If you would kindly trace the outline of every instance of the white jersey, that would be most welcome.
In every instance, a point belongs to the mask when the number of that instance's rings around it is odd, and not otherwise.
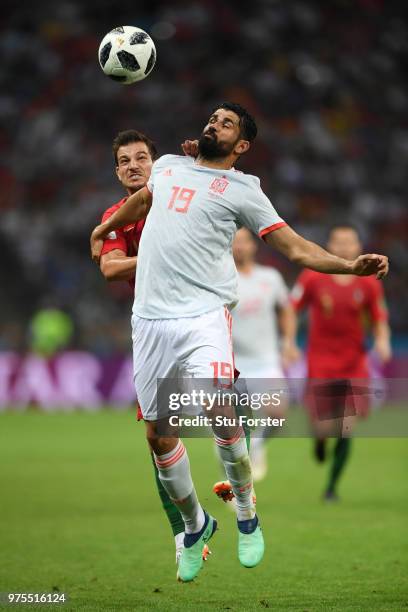
[[[233,340],[235,360],[238,369],[245,376],[257,376],[253,372],[255,363],[259,368],[263,363],[263,368],[280,366],[278,323],[275,308],[287,305],[289,293],[282,276],[276,269],[255,264],[250,274],[239,274],[238,281],[238,287],[239,305],[232,311],[233,319]]]
[[[160,319],[197,316],[225,305],[232,307],[237,301],[237,275],[232,255],[232,240],[238,228],[246,226],[259,235],[263,235],[285,224],[261,189],[259,179],[234,170],[219,170],[198,165],[192,158],[184,156],[166,155],[155,162],[147,187],[153,194],[153,202],[144,227],[139,247],[133,314],[143,318]]]

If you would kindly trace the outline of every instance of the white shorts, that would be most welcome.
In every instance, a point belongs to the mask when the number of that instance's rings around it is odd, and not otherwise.
[[[134,382],[143,417],[147,421],[158,420],[157,401],[157,379],[172,379],[199,378],[208,380],[219,379],[227,379],[233,381],[234,373],[234,364],[232,344],[232,318],[226,306],[195,317],[186,317],[175,319],[147,319],[132,315],[132,326]]]

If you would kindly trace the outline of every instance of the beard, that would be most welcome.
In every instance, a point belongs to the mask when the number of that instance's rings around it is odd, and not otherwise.
[[[231,153],[234,148],[235,144],[229,143],[220,143],[217,139],[216,135],[211,131],[207,131],[202,133],[199,139],[198,144],[198,149],[199,155],[205,159],[209,160],[218,159],[226,157]]]

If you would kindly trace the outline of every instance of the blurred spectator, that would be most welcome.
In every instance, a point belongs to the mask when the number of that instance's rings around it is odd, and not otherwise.
[[[6,1],[1,24],[0,51],[2,60],[0,104],[0,209],[3,264],[0,281],[7,290],[0,306],[1,320],[25,326],[45,295],[54,295],[74,319],[79,330],[76,345],[100,351],[128,350],[129,297],[113,293],[108,303],[105,284],[88,255],[88,235],[104,210],[121,196],[113,172],[110,143],[119,129],[138,128],[157,141],[162,152],[177,152],[182,139],[198,135],[211,107],[224,98],[244,103],[257,117],[260,136],[242,169],[261,177],[262,186],[284,218],[307,237],[323,242],[331,222],[354,222],[361,232],[367,249],[387,252],[391,259],[391,274],[385,284],[394,331],[408,332],[408,322],[401,306],[408,299],[407,199],[408,151],[408,91],[405,67],[408,49],[408,26],[401,3],[370,0],[319,2],[315,0],[287,2],[263,0],[227,2],[183,0],[134,2],[123,0],[119,8],[112,2],[82,3],[77,0],[38,3],[34,9]],[[99,40],[119,22],[148,29],[157,43],[157,65],[147,80],[128,88],[109,81],[98,67],[97,54]],[[262,250],[262,261],[276,263],[289,281],[298,273],[278,256]]]
[[[70,317],[63,311],[56,309],[43,309],[35,313],[30,323],[30,347],[33,352],[45,357],[52,357],[54,354],[68,346],[73,334],[73,323]]]

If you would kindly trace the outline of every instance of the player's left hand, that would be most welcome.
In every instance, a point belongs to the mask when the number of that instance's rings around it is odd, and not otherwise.
[[[186,156],[197,157],[198,153],[198,140],[185,140],[181,145],[183,152]]]
[[[389,341],[381,340],[377,340],[374,345],[374,350],[379,357],[382,364],[386,363],[391,360],[392,355],[392,351],[391,346]]]
[[[389,266],[388,257],[383,255],[375,254],[364,254],[355,259],[352,265],[352,274],[355,274],[359,276],[367,276],[376,274],[377,279],[382,279],[388,274]]]
[[[301,357],[301,353],[298,347],[292,342],[287,342],[283,341],[282,345],[281,354],[281,359],[283,367],[286,369],[292,364],[297,362]]]
[[[101,236],[102,226],[98,224],[93,231],[90,238],[91,254],[93,261],[99,264],[100,257],[103,245],[103,240]]]

